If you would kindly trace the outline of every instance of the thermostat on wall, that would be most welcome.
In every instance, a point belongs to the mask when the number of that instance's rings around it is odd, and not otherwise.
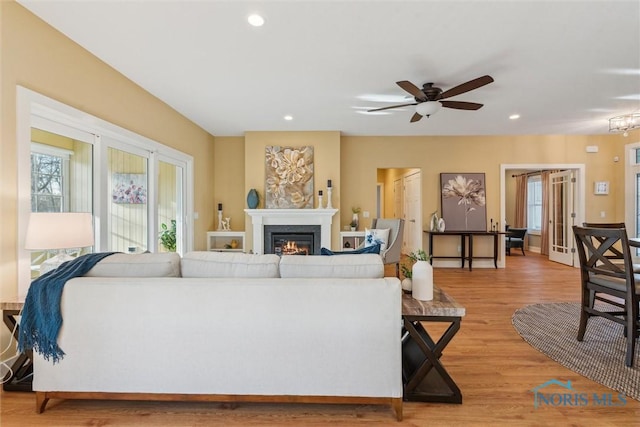
[[[601,181],[599,182],[595,182],[594,187],[594,194],[597,195],[605,195],[609,194],[609,182],[607,181]]]

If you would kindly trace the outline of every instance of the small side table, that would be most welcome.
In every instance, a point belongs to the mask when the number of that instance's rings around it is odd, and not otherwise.
[[[403,397],[405,401],[439,402],[448,403],[462,403],[462,392],[440,361],[442,352],[460,328],[461,319],[465,314],[465,308],[459,304],[445,292],[434,286],[434,297],[432,301],[419,301],[403,293],[402,304],[403,332],[402,341],[402,363]],[[436,343],[420,322],[447,322],[449,326]]]
[[[32,392],[33,363],[32,360],[33,352],[30,350],[18,355],[11,366],[11,371],[4,379],[3,389],[6,391],[19,391]],[[17,343],[19,336],[19,323],[18,319],[25,302],[0,302],[0,308],[2,311],[2,316],[3,322],[10,331],[12,331],[14,337]]]

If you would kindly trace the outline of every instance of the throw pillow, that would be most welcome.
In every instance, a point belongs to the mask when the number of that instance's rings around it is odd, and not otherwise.
[[[390,229],[369,229],[365,228],[365,247],[366,247],[378,244],[380,245],[380,251],[382,252],[386,249],[388,242],[389,233]]]
[[[321,255],[331,255],[354,254],[363,254],[368,253],[379,254],[381,248],[380,244],[375,244],[375,245],[364,247],[349,251],[332,251],[326,248],[322,247],[321,250]]]

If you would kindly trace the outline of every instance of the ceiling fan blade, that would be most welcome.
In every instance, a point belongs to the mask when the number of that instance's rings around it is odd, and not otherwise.
[[[399,81],[395,83],[402,88],[404,90],[414,96],[414,97],[423,101],[427,101],[426,95],[416,86],[412,83],[408,81]]]
[[[443,107],[464,110],[476,110],[480,109],[483,105],[478,103],[459,101],[440,101]]]
[[[422,117],[423,116],[416,112],[412,117],[410,121],[411,123],[419,121]]]
[[[367,112],[372,112],[385,110],[395,108],[403,107],[408,106],[417,105],[417,103],[415,102],[413,103],[412,103],[397,105],[379,108],[375,109],[367,110]]]
[[[439,99],[443,99],[458,95],[478,88],[490,83],[494,81],[493,77],[486,75],[454,87],[442,93]]]

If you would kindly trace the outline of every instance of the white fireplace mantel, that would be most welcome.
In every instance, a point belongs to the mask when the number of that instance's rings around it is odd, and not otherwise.
[[[245,212],[251,217],[253,228],[253,253],[258,254],[262,254],[264,250],[264,225],[321,225],[321,247],[331,248],[331,230],[332,218],[338,211],[338,209],[245,209]]]

